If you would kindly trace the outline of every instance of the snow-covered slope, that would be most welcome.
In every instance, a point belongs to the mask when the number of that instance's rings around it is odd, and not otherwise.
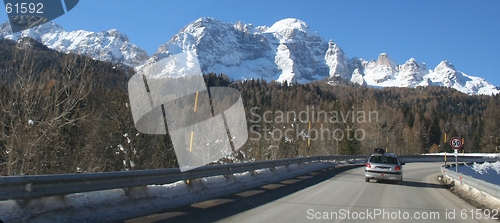
[[[30,37],[42,43],[51,49],[66,53],[75,53],[91,57],[98,60],[116,63],[122,63],[129,66],[136,66],[141,64],[148,59],[148,55],[146,51],[133,44],[131,44],[127,36],[114,29],[98,33],[80,30],[69,32],[64,31],[62,27],[52,22],[47,23],[37,27],[12,34],[9,22],[0,24],[0,35],[7,39],[16,41],[25,37]]]

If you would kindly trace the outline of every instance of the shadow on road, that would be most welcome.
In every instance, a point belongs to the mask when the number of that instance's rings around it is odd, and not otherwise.
[[[400,185],[401,186],[415,187],[426,188],[433,188],[442,189],[446,189],[445,185],[437,184],[438,183],[433,183],[421,182],[404,180]],[[379,183],[392,184],[398,184],[398,183],[393,181],[378,180],[375,182]]]
[[[334,168],[316,171],[312,173],[293,178],[273,184],[269,187],[264,186],[250,189],[245,191],[263,191],[263,192],[250,196],[242,196],[232,195],[220,197],[216,199],[215,203],[219,202],[222,204],[212,207],[192,207],[196,205],[187,206],[170,210],[166,213],[160,213],[157,215],[164,215],[169,217],[161,220],[137,221],[130,221],[133,222],[147,222],[164,223],[187,222],[191,223],[200,222],[212,222],[226,218],[251,209],[276,200],[324,181],[329,179],[340,173],[350,169],[357,168],[357,166],[346,166],[344,167]],[[295,181],[292,183],[286,183],[291,181]],[[221,201],[229,201],[231,202],[220,202]],[[177,214],[168,214],[170,213],[179,213]]]

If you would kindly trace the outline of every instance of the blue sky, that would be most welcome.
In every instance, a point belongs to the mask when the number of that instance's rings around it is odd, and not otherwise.
[[[80,0],[79,4],[71,11],[55,20],[68,31],[81,29],[99,32],[115,28],[126,34],[133,43],[153,54],[160,45],[167,41],[183,27],[200,17],[210,17],[227,22],[235,23],[241,21],[255,25],[271,26],[274,22],[286,18],[297,18],[306,22],[312,30],[317,31],[327,42],[330,38],[341,47],[348,57],[360,57],[368,60],[375,59],[383,51],[400,64],[412,57],[426,63],[431,70],[442,60],[447,60],[454,64],[457,69],[470,75],[483,77],[495,85],[500,85],[500,70],[496,67],[500,60],[500,0],[473,1],[429,0],[409,1],[369,0],[321,1],[305,1],[289,0],[283,1],[247,0],[206,0],[202,1],[186,0],[179,1],[161,0]],[[0,20],[7,21],[6,13],[1,13]]]

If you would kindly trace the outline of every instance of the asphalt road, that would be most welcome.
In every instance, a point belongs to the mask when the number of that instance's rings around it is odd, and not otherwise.
[[[168,212],[137,219],[127,222],[223,222],[227,223],[232,222],[351,222],[467,222],[500,222],[488,218],[474,207],[458,197],[439,184],[437,180],[441,163],[410,163],[404,166],[404,182],[400,185],[388,182],[364,182],[364,167],[352,167],[336,168],[314,172],[300,177],[253,189],[245,192],[191,205],[187,207],[179,208]],[[496,218],[500,218],[500,214],[496,214]]]

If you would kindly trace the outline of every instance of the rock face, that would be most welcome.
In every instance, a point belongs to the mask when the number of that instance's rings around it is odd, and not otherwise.
[[[354,72],[356,68],[351,72],[350,72],[349,65],[344,53],[342,49],[336,44],[331,40],[330,39],[328,49],[326,52],[325,58],[326,64],[329,68],[329,76],[332,77],[339,77],[345,79],[350,79],[353,77],[350,77],[349,73],[353,73],[352,74],[354,77]],[[359,75],[359,70],[357,72]]]
[[[235,24],[226,23],[210,18],[202,18],[195,21],[184,28],[169,41],[159,47],[157,51],[149,61],[155,61],[182,51],[194,49],[198,55],[203,72],[210,72],[225,73],[236,79],[256,78],[292,82],[308,82],[328,77],[328,67],[325,62],[325,54],[329,45],[315,32],[311,31],[305,23],[296,19],[284,19],[269,27],[257,27],[239,22]]]
[[[380,54],[376,60],[367,61],[361,58],[347,58],[343,50],[333,41],[326,41],[303,21],[291,18],[281,20],[269,27],[246,24],[242,22],[228,23],[211,18],[200,18],[184,27],[167,42],[161,45],[150,58],[146,51],[129,42],[127,36],[114,29],[98,33],[80,30],[67,32],[53,22],[17,33],[12,34],[8,23],[0,24],[0,39],[18,40],[24,37],[30,37],[50,48],[61,52],[82,54],[100,60],[136,67],[147,63],[151,63],[181,52],[193,51],[197,55],[203,72],[223,73],[236,80],[258,78],[290,83],[303,83],[326,79],[330,83],[349,82],[372,87],[394,87],[441,86],[453,88],[468,94],[500,94],[500,89],[482,78],[470,76],[459,71],[448,61],[443,61],[433,70],[411,58],[403,64],[398,64],[385,53]]]

